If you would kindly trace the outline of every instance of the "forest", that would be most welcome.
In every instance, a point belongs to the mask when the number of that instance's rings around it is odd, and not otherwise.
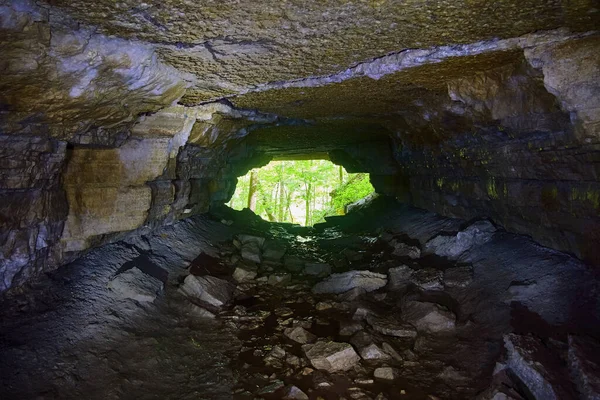
[[[239,177],[235,192],[228,205],[232,208],[238,210],[249,208],[264,219],[273,222],[288,222],[308,226],[324,221],[324,216],[343,215],[347,205],[363,198],[374,191],[369,179],[369,175],[364,173],[348,174],[342,166],[338,166],[327,160],[287,160],[285,161],[274,161],[263,167],[249,171],[245,176]]]

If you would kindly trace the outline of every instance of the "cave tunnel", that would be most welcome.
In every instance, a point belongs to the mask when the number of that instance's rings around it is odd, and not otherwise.
[[[159,1],[0,0],[0,399],[406,399],[551,400],[600,398],[600,75],[599,6],[593,1],[332,1]],[[267,221],[250,211],[227,208],[239,177],[274,160],[327,159],[351,173],[367,174],[376,193],[312,227]]]

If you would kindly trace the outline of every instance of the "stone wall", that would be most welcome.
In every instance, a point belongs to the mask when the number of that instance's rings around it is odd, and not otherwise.
[[[397,159],[402,166],[402,175],[408,180],[412,204],[447,215],[469,219],[487,216],[511,231],[527,234],[546,246],[567,251],[593,264],[600,264],[600,254],[596,246],[600,238],[600,133],[598,126],[600,115],[600,56],[596,50],[599,38],[586,38],[566,43],[539,47],[525,52],[526,62],[514,67],[501,67],[451,82],[448,86],[448,96],[452,101],[446,106],[456,114],[447,114],[427,125],[410,125],[410,130],[396,129]],[[419,146],[411,137],[417,131],[437,128],[442,132],[444,123],[452,125],[458,118],[467,115],[476,130],[440,140],[436,145]]]

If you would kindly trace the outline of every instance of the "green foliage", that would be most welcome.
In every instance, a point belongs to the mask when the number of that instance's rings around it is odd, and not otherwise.
[[[262,217],[271,221],[300,223],[298,224],[309,225],[323,221],[325,216],[343,214],[346,205],[360,199],[374,191],[369,181],[368,174],[349,174],[341,167],[335,165],[329,161],[321,160],[299,160],[297,161],[280,161],[272,162],[265,167],[251,171],[246,175],[238,179],[235,193],[229,203],[230,207],[240,210],[248,206],[250,189],[250,175],[254,171],[257,180],[255,188],[256,204],[254,211]]]

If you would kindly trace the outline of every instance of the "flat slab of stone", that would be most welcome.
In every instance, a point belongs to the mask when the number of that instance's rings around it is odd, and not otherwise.
[[[390,356],[375,344],[371,344],[365,347],[360,350],[360,355],[362,359],[369,361],[382,361],[389,360]]]
[[[188,275],[185,279],[183,284],[180,288],[180,291],[187,296],[212,306],[220,308],[230,302],[233,298],[234,286],[227,281],[211,276],[200,276]]]
[[[319,342],[313,345],[306,345],[302,346],[306,356],[312,364],[314,368],[330,372],[343,371],[349,370],[360,361],[360,358],[351,345],[347,343],[333,342]]]
[[[133,267],[117,275],[109,281],[108,288],[120,297],[132,299],[141,302],[153,302],[157,296],[163,289],[163,283],[159,280],[147,274],[135,267]]]
[[[374,377],[379,380],[391,382],[398,378],[399,374],[397,370],[395,368],[387,367],[381,367],[374,370]]]
[[[386,285],[387,283],[387,276],[383,274],[362,270],[364,271],[352,271],[333,274],[325,280],[316,284],[313,288],[313,292],[317,294],[322,293],[332,293],[336,294],[343,293],[355,288],[361,288],[368,292],[376,290]]]
[[[307,263],[304,268],[303,272],[307,275],[319,277],[325,277],[331,274],[332,269],[329,264],[321,263]]]
[[[237,267],[234,271],[232,276],[235,281],[239,283],[247,282],[252,280],[257,276],[257,272],[256,269],[252,269],[246,266],[242,267]]]
[[[461,255],[475,246],[479,246],[489,241],[497,230],[491,222],[484,220],[475,222],[455,235],[451,235],[441,234],[428,241],[425,246],[425,252],[431,254],[435,254],[442,257],[446,257],[453,260],[458,259]]]
[[[289,274],[273,274],[268,277],[268,281],[266,282],[270,285],[275,286],[284,286],[288,285],[291,281],[291,275]]]
[[[389,317],[379,317],[371,314],[367,316],[367,322],[373,329],[375,331],[387,336],[391,336],[403,338],[413,338],[417,336],[417,332],[414,326]]]

